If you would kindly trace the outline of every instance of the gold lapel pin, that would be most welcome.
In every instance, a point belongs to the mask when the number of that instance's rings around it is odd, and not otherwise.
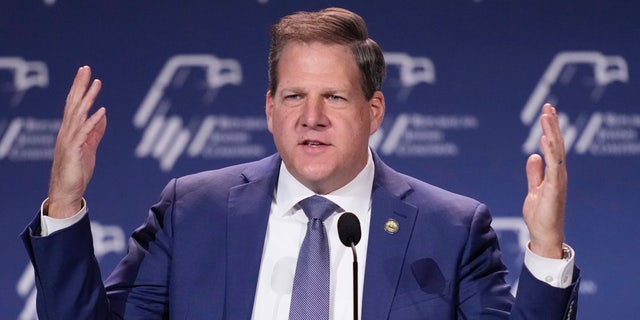
[[[389,233],[390,234],[394,234],[398,232],[399,228],[399,224],[396,220],[392,219],[388,219],[385,224],[384,227],[385,231]]]

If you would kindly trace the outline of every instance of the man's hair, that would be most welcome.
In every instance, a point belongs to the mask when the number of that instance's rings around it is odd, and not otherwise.
[[[274,96],[279,82],[278,73],[278,65],[284,47],[291,42],[334,44],[349,46],[360,71],[360,82],[366,99],[371,99],[375,91],[381,90],[386,71],[386,67],[382,51],[376,42],[369,38],[367,27],[362,17],[350,11],[339,8],[329,8],[316,12],[299,12],[284,17],[271,27],[271,44],[269,54],[269,86],[270,94]]]

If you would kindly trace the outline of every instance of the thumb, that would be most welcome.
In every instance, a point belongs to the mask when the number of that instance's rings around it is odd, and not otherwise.
[[[530,193],[541,184],[543,180],[544,174],[543,168],[543,164],[541,156],[537,154],[531,154],[527,160],[526,167],[526,173],[528,184],[528,189]]]

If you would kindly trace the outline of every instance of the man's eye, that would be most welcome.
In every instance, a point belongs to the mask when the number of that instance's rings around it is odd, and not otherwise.
[[[292,95],[287,95],[285,96],[285,100],[296,100],[300,98],[300,96],[296,94],[290,94]]]
[[[337,101],[340,100],[344,100],[341,96],[335,95],[330,95],[329,98],[329,100],[333,100]]]

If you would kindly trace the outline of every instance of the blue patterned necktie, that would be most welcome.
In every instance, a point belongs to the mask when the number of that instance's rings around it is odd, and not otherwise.
[[[330,280],[330,259],[328,241],[323,221],[339,208],[335,203],[323,197],[315,195],[298,202],[309,219],[306,234],[299,253],[293,286],[289,320],[329,320]]]

